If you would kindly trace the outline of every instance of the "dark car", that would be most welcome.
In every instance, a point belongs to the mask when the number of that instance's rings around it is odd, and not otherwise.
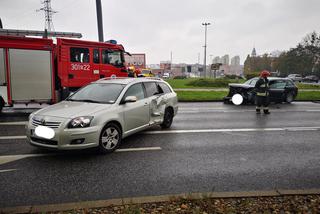
[[[319,82],[319,77],[315,75],[310,75],[303,78],[304,83],[305,82],[315,82],[315,83]]]
[[[284,102],[291,103],[296,97],[298,93],[298,89],[297,87],[292,80],[288,78],[284,78],[270,77],[269,80],[269,84],[270,88],[269,92],[270,96],[270,101],[273,102],[279,103]],[[243,84],[229,84],[229,91],[228,95],[224,98],[225,103],[226,103],[230,102],[233,95],[236,94],[240,94],[242,95],[244,99],[244,103],[250,103],[254,104],[255,103],[255,99],[256,93],[254,89],[256,83],[259,78],[252,78],[247,81]]]

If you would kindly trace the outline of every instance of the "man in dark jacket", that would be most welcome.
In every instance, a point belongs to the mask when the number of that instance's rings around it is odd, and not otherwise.
[[[256,113],[259,114],[260,114],[261,108],[263,108],[263,112],[266,114],[270,114],[268,106],[269,104],[269,81],[267,77],[271,75],[270,74],[268,71],[262,71],[259,79],[256,83],[255,85],[256,95],[256,102],[257,104],[256,109]]]

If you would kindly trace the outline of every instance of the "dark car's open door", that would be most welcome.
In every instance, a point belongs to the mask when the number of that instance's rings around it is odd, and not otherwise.
[[[270,91],[269,89],[270,97],[270,101],[278,102],[282,102],[284,97],[284,93],[286,89],[286,81],[284,80],[278,79],[280,80],[271,80],[269,84]]]

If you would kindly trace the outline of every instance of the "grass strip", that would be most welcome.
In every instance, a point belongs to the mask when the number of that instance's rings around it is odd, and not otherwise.
[[[178,96],[178,100],[181,101],[191,101],[189,102],[196,101],[218,101],[223,100],[223,96],[224,97],[229,93],[226,91],[180,91],[176,92]]]
[[[299,83],[297,84],[296,84],[299,89],[320,89],[320,85],[307,84]]]
[[[213,101],[222,101],[224,97],[228,94],[228,91],[176,91],[178,98],[179,101],[190,102]],[[303,101],[315,101],[320,100],[320,92],[318,91],[300,91],[297,96],[296,100]]]
[[[313,101],[320,100],[320,91],[301,91],[299,92],[298,93],[298,97],[297,95],[296,100],[307,101]]]
[[[208,79],[198,78],[189,78],[187,79],[167,79],[166,81],[170,84],[172,88],[179,89],[188,88],[192,89],[197,88],[199,89],[204,88],[228,88],[228,84],[231,83],[243,83],[247,80],[239,79],[241,80],[229,79],[212,79],[206,78]],[[319,89],[320,91],[320,85],[306,84],[302,83],[298,83],[296,84],[299,89]]]

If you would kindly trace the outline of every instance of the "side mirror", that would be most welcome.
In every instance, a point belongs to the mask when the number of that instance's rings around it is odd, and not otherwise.
[[[137,97],[135,96],[127,96],[124,101],[124,103],[129,103],[136,102],[137,101]]]

